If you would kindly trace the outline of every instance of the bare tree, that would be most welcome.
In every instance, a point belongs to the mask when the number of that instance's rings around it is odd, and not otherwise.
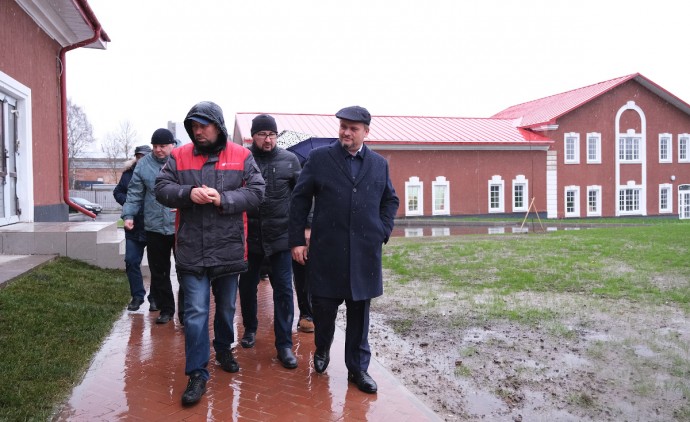
[[[75,177],[76,169],[74,165],[75,159],[81,157],[84,153],[89,145],[95,141],[93,134],[93,129],[83,109],[68,99],[67,104],[67,131],[68,151],[69,183],[72,189],[75,187]]]
[[[132,156],[137,140],[137,133],[134,129],[129,121],[124,121],[120,123],[118,130],[108,133],[105,140],[102,145],[101,148],[104,153],[114,180],[118,179],[117,175],[122,169],[121,162]]]

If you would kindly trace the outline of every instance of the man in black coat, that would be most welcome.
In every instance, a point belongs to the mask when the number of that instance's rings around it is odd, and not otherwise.
[[[366,147],[364,140],[368,135],[371,116],[365,108],[353,106],[340,110],[335,116],[340,119],[338,143],[313,150],[308,157],[291,198],[289,236],[293,259],[302,264],[307,263],[307,282],[311,295],[315,334],[314,369],[320,373],[326,370],[330,360],[330,348],[333,338],[338,307],[344,301],[347,307],[346,320],[345,362],[348,370],[348,380],[355,383],[363,392],[376,393],[377,385],[367,372],[371,354],[368,342],[370,300],[383,294],[381,255],[382,245],[387,242],[392,231],[399,201],[390,179],[388,163],[382,156]],[[304,233],[313,198],[314,202],[310,243],[307,249]]]

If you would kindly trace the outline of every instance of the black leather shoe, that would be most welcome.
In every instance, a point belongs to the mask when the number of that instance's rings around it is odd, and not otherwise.
[[[233,356],[231,350],[224,350],[216,353],[216,359],[219,364],[224,371],[232,373],[235,373],[239,371],[239,365]]]
[[[142,303],[143,305],[144,300],[143,298],[132,298],[131,302],[127,305],[127,310],[132,311],[137,311],[140,307]]]
[[[203,379],[200,373],[197,372],[192,374],[189,379],[187,386],[182,396],[182,405],[187,406],[192,405],[198,402],[206,391],[206,380]]]
[[[244,348],[250,348],[254,347],[255,343],[255,341],[256,333],[252,332],[245,332],[245,333],[240,342],[241,346]]]
[[[377,384],[369,374],[365,371],[358,372],[348,372],[348,381],[355,383],[357,385],[358,389],[366,393],[372,394],[377,392]]]
[[[317,373],[323,373],[329,365],[330,359],[329,352],[320,352],[317,350],[314,355],[314,368]]]
[[[150,308],[149,306],[149,311],[154,312],[161,310],[157,307],[156,301],[152,298],[149,297],[148,302],[149,300]]]
[[[278,350],[277,358],[281,362],[282,366],[288,369],[293,369],[297,367],[298,363],[296,358],[291,348],[283,348]]]
[[[161,313],[156,320],[156,323],[159,324],[165,324],[169,322],[172,318],[172,315]]]

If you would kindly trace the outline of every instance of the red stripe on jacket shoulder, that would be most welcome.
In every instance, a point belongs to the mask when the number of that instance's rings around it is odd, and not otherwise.
[[[215,168],[221,170],[243,170],[245,161],[250,152],[247,148],[233,143],[228,143],[226,147],[221,152]],[[172,155],[176,161],[178,171],[193,170],[200,170],[208,159],[208,155],[193,155],[194,143],[188,143],[172,151]]]

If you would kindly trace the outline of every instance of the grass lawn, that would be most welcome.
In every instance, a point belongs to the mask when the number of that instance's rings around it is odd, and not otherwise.
[[[429,310],[446,300],[459,300],[445,293],[461,291],[463,297],[473,294],[489,294],[495,298],[507,298],[520,292],[574,293],[588,297],[622,298],[649,305],[670,302],[690,313],[690,221],[651,220],[648,226],[587,229],[536,234],[467,236],[431,238],[395,238],[384,248],[384,266],[393,279],[387,280],[387,289],[405,291],[409,282],[432,286],[436,289],[415,291],[415,299],[400,304],[401,309],[417,316],[420,306]],[[102,269],[68,258],[60,258],[6,284],[0,291],[0,368],[4,381],[0,389],[0,420],[48,420],[82,377],[94,355],[124,309],[129,298],[128,283],[124,271]],[[495,300],[492,304],[474,303],[466,311],[492,319],[519,319],[532,324],[554,315],[539,309],[517,312],[502,300]],[[662,286],[657,282],[662,275],[665,282]]]
[[[0,290],[0,372],[3,376],[3,382],[0,386],[0,421],[48,420],[61,402],[65,399],[84,374],[92,358],[122,312],[129,298],[129,288],[124,271],[101,269],[70,258],[60,258],[42,266],[23,276],[11,281]]]

